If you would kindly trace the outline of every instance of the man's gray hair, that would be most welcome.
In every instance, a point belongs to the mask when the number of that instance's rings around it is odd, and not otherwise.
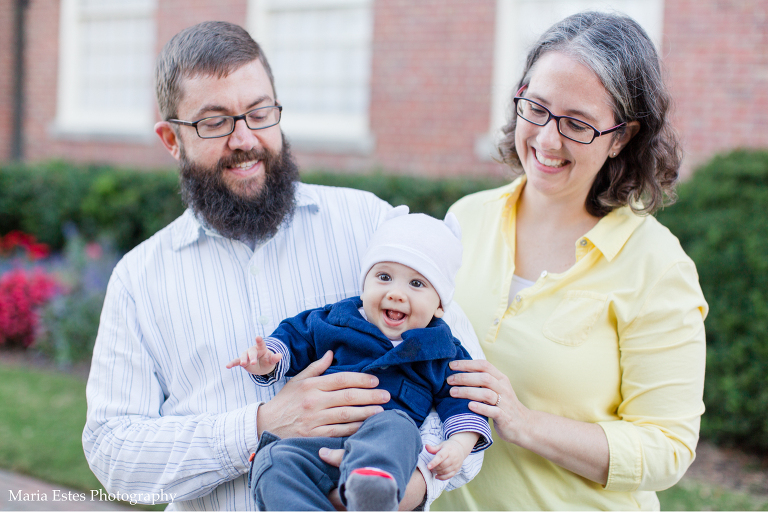
[[[274,78],[266,57],[260,47],[245,29],[232,23],[217,21],[208,21],[186,28],[174,36],[162,49],[157,59],[155,70],[156,96],[161,117],[165,120],[178,117],[178,106],[183,94],[182,80],[200,76],[214,76],[221,78],[258,59],[264,67],[274,91]]]
[[[643,28],[631,18],[617,14],[587,11],[570,16],[552,26],[542,35],[528,54],[522,77],[515,90],[529,84],[534,66],[542,55],[555,51],[570,56],[594,72],[612,99],[615,124],[638,120],[641,126],[639,131],[615,159],[610,157],[596,178],[587,200],[587,211],[601,217],[616,207],[630,204],[638,211],[651,212],[664,204],[665,199],[674,200],[674,183],[677,178],[681,157],[677,137],[668,120],[671,99],[663,79],[660,61],[655,47]],[[503,131],[505,135],[498,146],[504,162],[519,169],[520,161],[514,146],[514,134],[518,117],[513,113]],[[637,208],[636,203],[641,200],[645,206]],[[621,130],[613,136],[620,136]]]

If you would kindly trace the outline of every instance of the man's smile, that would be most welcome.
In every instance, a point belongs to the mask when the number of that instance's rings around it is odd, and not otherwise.
[[[254,175],[259,172],[263,167],[261,160],[249,160],[251,161],[244,162],[230,166],[225,168],[225,171],[236,175],[243,178],[249,177]]]

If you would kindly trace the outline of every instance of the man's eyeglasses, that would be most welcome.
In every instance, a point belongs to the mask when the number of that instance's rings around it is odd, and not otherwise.
[[[585,122],[575,118],[567,116],[556,116],[544,106],[532,100],[517,95],[514,100],[517,115],[523,119],[537,126],[545,126],[551,119],[555,120],[557,127],[559,133],[569,139],[582,144],[591,144],[596,137],[614,132],[627,124],[625,122],[603,131],[599,131],[591,125]]]
[[[271,127],[276,125],[280,122],[281,116],[282,106],[268,106],[254,109],[240,115],[234,116],[215,116],[203,118],[193,122],[186,121],[175,119],[167,119],[168,122],[182,125],[195,127],[198,136],[204,139],[224,137],[233,133],[237,121],[243,119],[250,130],[259,130]]]

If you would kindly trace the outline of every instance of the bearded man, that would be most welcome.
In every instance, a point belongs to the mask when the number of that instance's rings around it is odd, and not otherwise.
[[[330,352],[293,379],[267,388],[256,387],[245,372],[227,371],[225,364],[252,345],[256,336],[268,336],[282,320],[300,312],[360,294],[359,257],[390,206],[367,192],[299,184],[298,171],[279,126],[282,108],[277,99],[269,64],[255,41],[239,26],[221,22],[206,22],[183,30],[164,46],[156,66],[156,92],[162,120],[154,128],[166,148],[179,161],[182,196],[188,207],[182,216],[127,254],[115,268],[108,287],[87,387],[88,413],[82,441],[90,467],[109,492],[132,496],[140,501],[170,502],[170,510],[214,509],[251,510],[256,506],[246,484],[250,455],[255,451],[264,430],[281,437],[349,435],[391,398],[372,375],[352,373],[322,375],[334,358]],[[426,466],[431,456],[424,450],[400,508],[409,509],[435,499],[447,484],[433,478]],[[451,305],[444,318],[474,357],[481,355],[475,335],[458,306]],[[460,486],[479,471],[482,454],[472,455],[449,485]],[[421,427],[424,442],[435,445],[442,440],[442,428],[435,414]],[[324,450],[323,459],[338,466],[341,453]]]

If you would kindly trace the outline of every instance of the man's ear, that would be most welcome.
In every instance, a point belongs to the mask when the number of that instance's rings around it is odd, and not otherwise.
[[[173,126],[168,121],[161,121],[156,123],[154,128],[156,133],[165,147],[173,157],[174,159],[179,160],[180,158],[180,141]]]
[[[435,312],[434,315],[434,317],[438,318],[442,318],[444,315],[444,311],[442,307],[443,306],[439,306]]]

